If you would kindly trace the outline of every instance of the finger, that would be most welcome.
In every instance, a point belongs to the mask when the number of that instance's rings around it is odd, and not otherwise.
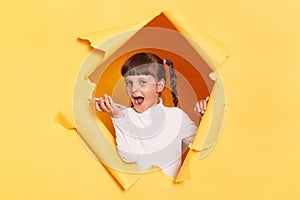
[[[102,99],[104,98],[100,98],[100,102],[99,100],[100,103],[99,104],[102,110],[106,112],[109,112],[109,110],[108,110],[104,100]]]
[[[106,94],[105,95],[105,96],[107,103],[111,105],[112,107],[113,105],[113,101],[111,97],[112,96],[110,96]]]
[[[109,98],[107,94],[104,95],[105,99],[105,103],[107,108],[111,113],[113,110],[112,105],[110,100],[109,99]]]
[[[117,106],[114,102],[111,96],[108,95],[108,99],[111,106],[114,111],[117,107],[118,109],[121,108]]]
[[[207,103],[209,101],[210,97],[208,95],[205,100]]]
[[[207,96],[204,102],[204,109],[206,112],[208,102],[210,98],[211,97]]]
[[[203,108],[206,112],[207,106],[207,102],[208,104],[207,97],[205,101],[203,99]]]
[[[200,102],[200,112],[203,114],[205,111],[205,104],[204,106],[205,103],[204,102],[206,101],[202,100]]]
[[[203,104],[203,108],[205,112],[207,109],[207,101],[204,101]]]
[[[198,101],[195,105],[194,111],[199,113],[200,111],[200,106]]]
[[[95,107],[97,111],[102,112],[103,111],[100,107],[98,101],[95,101]]]
[[[204,114],[207,108],[207,104],[206,100],[202,100],[198,103],[200,103],[200,111],[203,115]]]
[[[114,102],[113,101],[111,97],[111,96],[108,95],[108,99],[110,104],[113,105]]]

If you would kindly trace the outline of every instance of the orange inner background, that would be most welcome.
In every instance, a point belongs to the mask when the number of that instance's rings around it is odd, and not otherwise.
[[[124,54],[122,51],[122,47],[111,56],[117,59],[111,59],[109,58],[100,65],[89,77],[90,81],[97,83],[94,95],[96,97],[101,97],[105,94],[111,95],[114,101],[126,105],[130,106],[129,98],[126,94],[124,81],[121,75],[121,68],[124,62],[132,55],[139,52],[152,52],[160,57],[172,60],[177,73],[177,87],[179,98],[179,105],[196,123],[199,121],[199,117],[193,113],[193,108],[197,100],[204,99],[210,94],[214,82],[208,78],[209,73],[211,73],[211,69],[209,67],[203,60],[186,40],[182,35],[174,39],[174,42],[178,48],[182,48],[187,54],[192,56],[193,62],[197,64],[197,66],[193,66],[189,61],[178,54],[174,53],[175,50],[165,50],[170,47],[166,45],[166,49],[152,48],[147,48],[135,49]],[[145,27],[155,27],[166,28],[177,31],[171,22],[162,14],[161,14],[146,25]],[[145,41],[145,43],[150,42],[157,39],[157,35],[150,38],[144,35],[148,33],[144,33],[142,29],[136,34],[126,43],[122,46],[133,44],[137,42]],[[169,81],[168,69],[166,67],[167,75],[167,86],[162,95],[165,106],[173,106],[171,94],[168,87]],[[113,135],[114,131],[110,116],[105,113],[98,112],[97,115],[110,131]],[[102,74],[99,72],[105,68]]]

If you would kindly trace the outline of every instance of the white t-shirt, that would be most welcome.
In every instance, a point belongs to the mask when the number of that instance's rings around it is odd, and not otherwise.
[[[121,158],[126,162],[130,163],[134,162],[141,171],[144,171],[153,166],[157,166],[161,168],[165,174],[174,177],[176,177],[181,166],[182,142],[191,143],[198,128],[194,122],[180,109],[176,107],[166,107],[163,105],[161,99],[160,103],[150,108],[146,111],[142,113],[138,113],[132,108],[123,109],[124,117],[122,118],[113,118],[113,122],[116,133],[116,139],[118,152]]]

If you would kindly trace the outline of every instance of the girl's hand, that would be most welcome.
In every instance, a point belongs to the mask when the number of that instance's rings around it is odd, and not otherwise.
[[[103,99],[102,97],[101,97],[95,101],[95,107],[97,111],[101,112],[105,112],[111,115],[111,117],[116,118],[122,118],[124,116],[122,111],[121,108],[114,104],[113,100],[112,99],[109,95],[105,94]]]
[[[202,117],[204,114],[207,108],[207,104],[209,100],[209,95],[205,100],[201,100],[196,103],[194,108],[194,112],[198,114]]]

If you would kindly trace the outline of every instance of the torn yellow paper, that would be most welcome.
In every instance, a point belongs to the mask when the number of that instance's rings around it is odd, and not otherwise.
[[[181,15],[174,11],[166,10],[160,14],[166,15],[170,21],[171,21],[178,31],[188,39],[190,43],[203,58],[209,63],[210,67],[214,70],[222,64],[225,59],[229,56],[228,49],[221,43],[210,36],[189,25],[187,21],[185,21],[183,17],[177,17]],[[101,43],[101,46],[100,50],[107,52],[114,52],[133,36],[133,35],[151,21],[147,19],[142,21],[141,23],[136,23],[124,26],[116,27],[91,33],[81,35],[79,38],[87,40],[91,43],[91,47],[98,48]],[[104,43],[108,40],[114,36],[114,40],[110,43]],[[120,33],[128,33],[126,36],[126,34],[116,39],[115,35],[116,36],[120,35]]]
[[[224,124],[225,118],[225,110],[226,100],[225,93],[220,74],[217,69],[211,74],[211,78],[216,81],[214,85],[213,90],[210,96],[210,99],[207,105],[207,110],[204,115],[199,126],[197,133],[193,142],[189,147],[190,149],[183,164],[179,173],[175,181],[177,182],[181,182],[190,178],[190,170],[189,166],[190,164],[189,160],[192,153],[192,151],[200,152],[199,157],[201,160],[208,155],[216,144],[219,138]]]
[[[109,29],[101,30],[96,32],[84,34],[79,36],[79,38],[84,40],[88,40],[93,48],[97,48],[101,43],[101,50],[106,51],[104,52],[110,51],[114,52],[116,50],[129,39],[133,36],[134,32],[128,35],[123,36],[122,38],[118,38],[112,43],[108,44],[104,42],[107,41],[111,38],[117,38],[115,37],[121,34],[119,33],[125,33],[131,30],[135,30],[137,31],[142,27],[146,25],[149,21],[150,20],[145,20],[144,22],[131,24],[118,27],[114,27]]]
[[[189,150],[181,167],[175,180],[176,183],[182,182],[186,180],[190,179],[190,164],[191,150]]]
[[[84,34],[79,36],[80,39],[84,40],[88,40],[93,48],[98,49],[105,52],[105,53],[101,61],[102,62],[103,62],[108,58],[118,49],[125,43],[135,34],[139,31],[141,27],[145,26],[149,21],[150,20],[145,20],[139,23],[134,23],[129,25],[125,25],[118,27],[114,27],[109,29],[101,30],[96,32]],[[87,77],[96,69],[92,67],[91,71],[87,72],[86,77]],[[101,47],[99,48],[100,43]],[[113,40],[110,39],[113,38]]]
[[[107,72],[108,66],[122,55],[124,55],[130,51],[149,48],[149,44],[141,42],[141,47],[129,45],[133,38],[143,38],[143,34],[148,33],[156,34],[157,30],[155,27],[159,25],[160,20],[164,20],[165,16],[163,12],[153,20],[131,25],[84,35],[79,38],[88,40],[94,48],[105,51],[104,56],[99,56],[94,50],[83,65],[77,77],[73,97],[73,107],[74,121],[73,123],[61,114],[59,115],[56,121],[68,128],[72,127],[74,123],[79,134],[85,145],[94,157],[102,163],[111,174],[126,191],[142,174],[134,164],[127,164],[122,161],[117,153],[114,138],[103,122],[97,118],[95,111],[86,99],[93,97],[96,91],[97,79]],[[192,64],[197,66],[193,75],[192,81],[201,70],[197,68],[199,64],[211,69],[205,72],[207,74],[213,71],[212,75],[213,81],[208,76],[201,77],[206,81],[202,82],[209,85],[208,90],[212,89],[210,101],[207,111],[201,123],[194,142],[190,147],[193,150],[200,151],[200,157],[203,158],[207,153],[211,151],[217,140],[222,129],[225,113],[225,94],[222,86],[222,82],[217,70],[228,54],[221,44],[207,36],[199,33],[190,27],[187,27],[168,12],[168,18],[172,23],[158,30],[161,33],[172,36],[177,42],[183,36],[189,43],[205,62],[199,61],[198,57],[193,58]],[[189,151],[183,165],[175,181],[180,182],[190,177],[189,168],[189,160],[191,153]],[[162,48],[171,49],[176,53],[182,50],[175,45],[162,47],[167,37],[162,40],[154,41],[150,41],[152,49],[158,49]],[[199,88],[194,88],[196,95],[203,86]],[[186,67],[181,69],[183,74],[185,70],[191,70]],[[155,171],[157,168],[147,170],[147,172]],[[97,78],[90,80],[91,75]],[[213,122],[214,128],[209,124]],[[189,54],[182,57],[187,58]],[[144,27],[147,23],[148,28]],[[102,68],[98,66],[106,66]],[[180,34],[182,30],[183,34]]]
[[[204,60],[206,61],[213,71],[217,68],[220,67],[224,60],[229,56],[228,49],[221,43],[210,36],[202,32],[199,32],[196,27],[190,26],[188,22],[184,20],[184,17],[177,17],[175,16],[180,16],[180,13],[174,11],[168,10],[163,12],[170,20],[181,34],[183,34],[187,38],[190,43]]]
[[[113,139],[111,135],[103,124],[97,120],[94,109],[90,106],[87,99],[93,95],[95,84],[86,79],[84,75],[92,68],[98,63],[97,54],[92,53],[86,61],[78,74],[73,95],[73,111],[76,128],[82,139],[88,148],[97,158],[101,163],[105,165],[107,169],[116,179],[120,183],[125,190],[130,186],[128,184],[135,181],[139,175],[130,175],[116,171],[116,169],[122,169],[126,172],[127,171],[138,171],[134,165],[125,164],[118,156],[114,145],[112,141]],[[114,165],[114,169],[110,168]]]
[[[57,114],[55,118],[55,122],[59,123],[60,124],[65,128],[68,130],[76,129],[76,127],[74,123],[74,119],[72,110],[72,106],[71,105],[67,105],[62,111]]]
[[[215,145],[219,137],[224,124],[225,118],[225,111],[226,99],[225,92],[221,77],[217,69],[215,72],[210,75],[216,81],[208,104],[207,110],[200,124],[194,142],[190,146],[191,149],[198,151],[200,151],[200,158],[203,158],[211,151]]]

